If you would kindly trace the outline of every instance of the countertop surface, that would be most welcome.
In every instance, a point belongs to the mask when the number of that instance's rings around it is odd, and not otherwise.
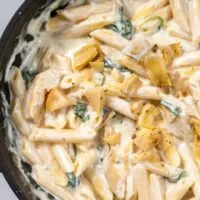
[[[23,2],[25,0],[0,0],[0,36],[1,36],[5,28],[9,22],[11,18],[15,12]],[[17,200],[17,198],[8,185],[4,178],[2,174],[0,172],[0,195],[1,193],[0,199],[3,200]]]

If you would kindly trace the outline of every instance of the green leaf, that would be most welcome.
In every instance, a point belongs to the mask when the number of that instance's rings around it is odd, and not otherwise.
[[[168,180],[172,183],[176,183],[182,178],[186,177],[187,175],[186,171],[184,170],[181,172],[180,173],[175,179],[172,179]]]
[[[66,173],[68,180],[68,185],[66,186],[74,188],[78,186],[79,186],[80,182],[80,179],[75,176],[73,172],[69,173]]]
[[[123,12],[123,8],[122,6],[119,10],[119,20],[118,20],[113,24],[109,24],[111,25],[106,26],[106,28],[110,29],[118,33],[125,38],[131,40],[132,38],[133,32],[133,28],[130,20],[126,19],[126,17],[125,17]]]
[[[78,117],[84,122],[88,120],[89,120],[90,117],[89,116],[88,111],[87,104],[82,103],[78,102],[78,104],[74,106],[74,112],[76,115]]]
[[[165,99],[162,99],[161,102],[162,105],[168,109],[177,117],[180,115],[180,110],[179,106],[176,105],[169,101]]]
[[[140,27],[145,31],[145,28],[144,27],[146,24],[155,20],[158,20],[159,22],[158,30],[159,28],[159,30],[164,27],[164,22],[163,18],[159,16],[154,16],[156,17],[153,17],[149,19],[148,19],[144,22],[142,23]]]
[[[110,58],[106,58],[104,61],[104,67],[107,68],[114,69],[115,68],[122,72],[130,72],[128,69],[121,65],[116,62],[115,62],[111,59]]]
[[[26,86],[31,83],[37,74],[37,72],[32,72],[27,70],[27,69],[23,69],[25,70],[22,70],[21,75],[22,73],[22,78],[23,78],[26,84]]]

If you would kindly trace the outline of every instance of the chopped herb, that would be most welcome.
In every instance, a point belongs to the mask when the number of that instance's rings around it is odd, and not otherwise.
[[[184,170],[181,172],[180,173],[175,179],[170,179],[169,181],[172,183],[176,183],[182,178],[186,177],[187,174],[185,170]]]
[[[74,112],[76,115],[77,116],[84,122],[88,120],[89,120],[90,117],[89,116],[88,111],[87,104],[81,103],[79,102],[78,104],[74,106]]]
[[[129,21],[124,15],[124,10],[122,6],[119,10],[119,17],[120,19],[113,24],[111,24],[105,27],[112,30],[118,33],[120,33],[120,35],[127,39],[131,40],[132,39],[133,29],[130,19]]]
[[[140,27],[145,31],[147,30],[143,27],[146,25],[146,24],[155,20],[158,20],[160,22],[158,27],[158,31],[159,30],[164,27],[164,22],[163,18],[159,16],[154,16],[156,17],[153,17],[149,19],[148,19],[144,22],[142,23]]]
[[[35,77],[37,73],[35,72],[27,71],[29,70],[25,69],[23,71],[22,69],[21,75],[22,73],[22,78],[23,78],[26,84],[27,85],[32,82],[32,81]]]
[[[180,110],[179,106],[175,105],[167,100],[163,99],[161,100],[161,104],[171,111],[174,115],[178,117],[180,114]]]
[[[74,188],[78,186],[80,183],[80,179],[75,176],[73,172],[69,173],[65,173],[67,174],[68,181],[68,185],[66,186]]]
[[[115,68],[122,72],[130,72],[128,69],[121,65],[116,62],[115,62],[109,58],[108,58],[104,60],[104,67],[107,68],[114,69]]]
[[[105,107],[104,106],[103,113],[104,117],[105,116],[109,113],[109,109]]]

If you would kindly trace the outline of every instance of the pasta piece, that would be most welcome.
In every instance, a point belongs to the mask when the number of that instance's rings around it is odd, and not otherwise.
[[[165,197],[164,192],[165,192],[164,189],[164,180],[160,179],[162,178],[154,174],[151,174],[150,177],[150,183],[151,199],[154,200],[164,200],[164,195]]]
[[[62,80],[60,84],[60,87],[63,89],[69,89],[76,86],[80,84],[83,79],[81,75],[77,73],[73,73],[73,74],[66,75]]]
[[[138,9],[133,17],[133,20],[136,20],[144,18],[150,15],[155,12],[159,9],[165,6],[168,2],[168,0],[152,0],[150,1],[149,1],[142,5],[141,8]]]
[[[57,162],[54,158],[51,150],[51,146],[43,143],[38,143],[37,146],[37,150],[41,160],[43,164],[44,165],[41,165],[46,167],[46,171],[47,169],[51,175],[51,176],[54,180],[55,183],[60,186],[66,186],[68,181],[66,175],[63,170],[62,170]]]
[[[148,174],[146,170],[142,165],[138,164],[134,167],[135,175],[136,185],[138,193],[138,199],[141,200],[149,200],[150,198],[150,184]]]
[[[29,138],[32,141],[40,141],[58,143],[56,142],[69,143],[80,143],[92,140],[95,136],[96,135],[94,131],[91,130],[91,131],[86,130],[84,133],[80,132],[80,130],[61,130],[40,128],[36,128],[32,133]]]
[[[142,162],[141,164],[149,171],[160,176],[162,176],[172,179],[178,177],[180,174],[180,169],[172,167],[172,166],[166,163],[162,162],[156,162],[152,163],[148,162]]]
[[[143,20],[136,21],[135,24],[137,27],[137,31],[141,31],[146,35],[151,35],[155,33],[164,27],[167,22],[172,18],[172,14],[170,6],[167,6],[159,10],[150,16]]]
[[[108,182],[109,185],[111,190],[118,198],[123,199],[125,196],[125,182],[126,174],[125,167],[123,163],[114,163],[110,162],[108,168],[106,172],[106,175]]]
[[[102,200],[113,200],[113,194],[110,190],[107,180],[104,174],[100,171],[96,170],[93,168],[89,168],[87,171],[87,176],[89,180],[90,180],[92,184],[94,189],[99,196],[100,196]]]
[[[200,96],[200,92],[199,90],[200,86],[199,83],[200,71],[196,71],[198,72],[193,73],[190,78],[189,81],[189,87],[192,94],[194,98],[194,100],[195,100],[199,110],[200,108],[200,104],[199,100]]]
[[[111,30],[107,29],[100,29],[96,30],[90,33],[91,36],[100,41],[108,45],[118,49],[121,50],[127,45],[128,45],[129,41],[123,37],[121,36],[117,33]]]
[[[136,34],[134,38],[126,45],[122,52],[127,55],[134,58],[136,60],[140,60],[153,48],[155,44],[153,43],[152,42],[149,37],[145,37],[145,36],[140,34]]]
[[[140,87],[137,91],[136,94],[131,97],[133,97],[145,99],[154,100],[160,100],[161,98],[161,96],[162,92],[160,88],[155,86],[144,86]]]
[[[51,90],[47,97],[46,104],[46,110],[47,112],[51,112],[59,109],[66,108],[70,105],[71,105],[71,102],[67,99],[65,95],[60,89],[56,88],[55,88]]]
[[[97,160],[97,151],[93,149],[90,150],[86,152],[79,152],[76,157],[75,165],[77,165],[76,169],[75,170],[75,175],[78,177],[89,167],[93,165]]]
[[[131,108],[129,102],[126,101],[117,97],[108,97],[107,95],[106,99],[106,103],[105,101],[106,106],[107,106],[112,109],[132,119],[134,119],[137,117],[133,114],[135,113],[132,113]]]
[[[185,177],[187,178],[182,178],[179,182],[167,191],[166,196],[166,200],[181,200],[182,198],[188,191],[192,186],[194,182],[194,179],[189,177]]]
[[[40,124],[41,121],[43,117],[43,113],[44,111],[43,107],[45,99],[45,93],[49,91],[57,86],[60,80],[60,76],[61,76],[60,72],[56,70],[49,69],[49,70],[43,72],[37,75],[34,80],[31,86],[28,91],[27,96],[26,94],[25,106],[24,111],[26,119],[29,119],[34,121],[35,123]]]
[[[186,33],[189,33],[190,31],[189,21],[188,18],[186,10],[185,5],[186,2],[183,0],[170,0],[170,3],[173,14],[175,20]]]
[[[78,24],[77,24],[70,28],[68,28],[61,32],[61,35],[62,37],[70,39],[71,38],[75,38],[86,35],[95,30],[99,28],[101,28],[105,26],[114,22],[115,20],[115,15],[111,12],[104,14],[100,14],[94,15],[85,20]]]
[[[102,87],[98,87],[91,89],[86,92],[85,95],[89,102],[89,103],[97,113],[99,115],[101,112],[104,106],[105,102],[105,96],[104,91]]]
[[[127,56],[122,54],[122,53],[115,49],[111,47],[105,45],[101,45],[101,49],[102,51],[105,55],[106,56],[111,58],[123,66],[136,73],[141,76],[146,77],[146,73],[142,65],[141,66],[138,62],[131,58]]]
[[[41,185],[45,188],[49,190],[50,192],[58,197],[63,200],[68,199],[68,200],[72,200],[74,199],[72,195],[68,190],[63,187],[58,186],[55,182],[48,170],[45,169],[45,167],[37,165],[34,165],[33,168],[33,177],[36,182],[40,185]]]
[[[188,2],[189,10],[189,16],[191,29],[193,42],[196,44],[199,44],[200,40],[200,32],[199,28],[196,28],[200,26],[200,2],[197,0],[193,0]]]
[[[73,22],[78,22],[86,19],[91,16],[95,14],[99,14],[104,13],[111,11],[112,6],[112,2],[108,1],[101,1],[103,2],[96,3],[92,3],[85,5],[73,8],[68,8],[68,7],[62,10],[57,11],[58,15],[60,15]]]
[[[137,190],[135,176],[135,172],[134,168],[131,168],[129,171],[128,175],[127,173],[126,182],[126,196],[125,200],[133,200],[131,199],[135,200],[133,199],[136,198],[137,194]]]
[[[175,21],[170,21],[167,25],[167,31],[170,36],[172,36],[182,38],[187,40],[191,40],[191,35],[183,30],[181,28]]]
[[[172,84],[170,78],[169,78],[167,70],[163,59],[160,55],[153,53],[144,58],[144,64],[145,66],[150,79],[154,85],[159,86],[171,86]]]
[[[44,126],[48,128],[62,129],[66,126],[67,122],[67,109],[63,108],[65,109],[62,109],[57,112],[56,111],[54,112],[46,112],[44,116]]]
[[[73,163],[70,156],[67,151],[67,148],[61,145],[57,144],[56,144],[52,146],[52,152],[55,158],[64,172],[66,173],[70,173],[73,172]]]
[[[81,178],[79,189],[78,187],[76,192],[80,194],[81,197],[84,197],[85,200],[87,199],[92,200],[96,200],[96,199],[93,189],[92,185],[90,184],[88,180],[84,177]],[[80,197],[76,198],[79,199],[80,199]]]
[[[24,138],[22,140],[21,138],[20,145],[20,153],[32,164],[42,164],[42,162],[37,151],[36,147],[34,143]]]
[[[21,101],[24,96],[26,90],[25,83],[22,77],[20,70],[16,67],[12,67],[12,69],[11,69],[9,77],[11,88],[15,96],[16,97],[20,99]]]
[[[184,166],[187,171],[188,174],[193,178],[194,178],[195,182],[194,181],[193,191],[196,197],[199,198],[200,198],[200,191],[199,186],[200,180],[199,169],[196,164],[191,152],[187,144],[185,143],[183,143],[179,145],[179,152],[181,156],[184,163]]]
[[[52,31],[59,30],[65,27],[67,27],[65,26],[69,24],[68,23],[66,19],[62,16],[56,16],[51,18],[47,21],[47,22],[45,26],[46,30],[48,31]]]
[[[12,119],[19,130],[23,135],[28,136],[30,134],[31,130],[29,123],[28,123],[24,117],[23,112],[20,101],[19,99],[16,99],[14,105],[14,107],[12,113]]]
[[[190,52],[183,54],[183,56],[176,58],[173,63],[173,66],[177,67],[181,67],[194,66],[200,65],[200,51],[192,51],[194,52]]]

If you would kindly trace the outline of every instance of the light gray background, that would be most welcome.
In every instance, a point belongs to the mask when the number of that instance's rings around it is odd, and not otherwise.
[[[1,36],[6,26],[11,18],[15,12],[23,2],[25,0],[0,0],[0,36]],[[16,196],[14,194],[6,182],[2,174],[0,172],[0,199],[3,200],[17,200]]]

